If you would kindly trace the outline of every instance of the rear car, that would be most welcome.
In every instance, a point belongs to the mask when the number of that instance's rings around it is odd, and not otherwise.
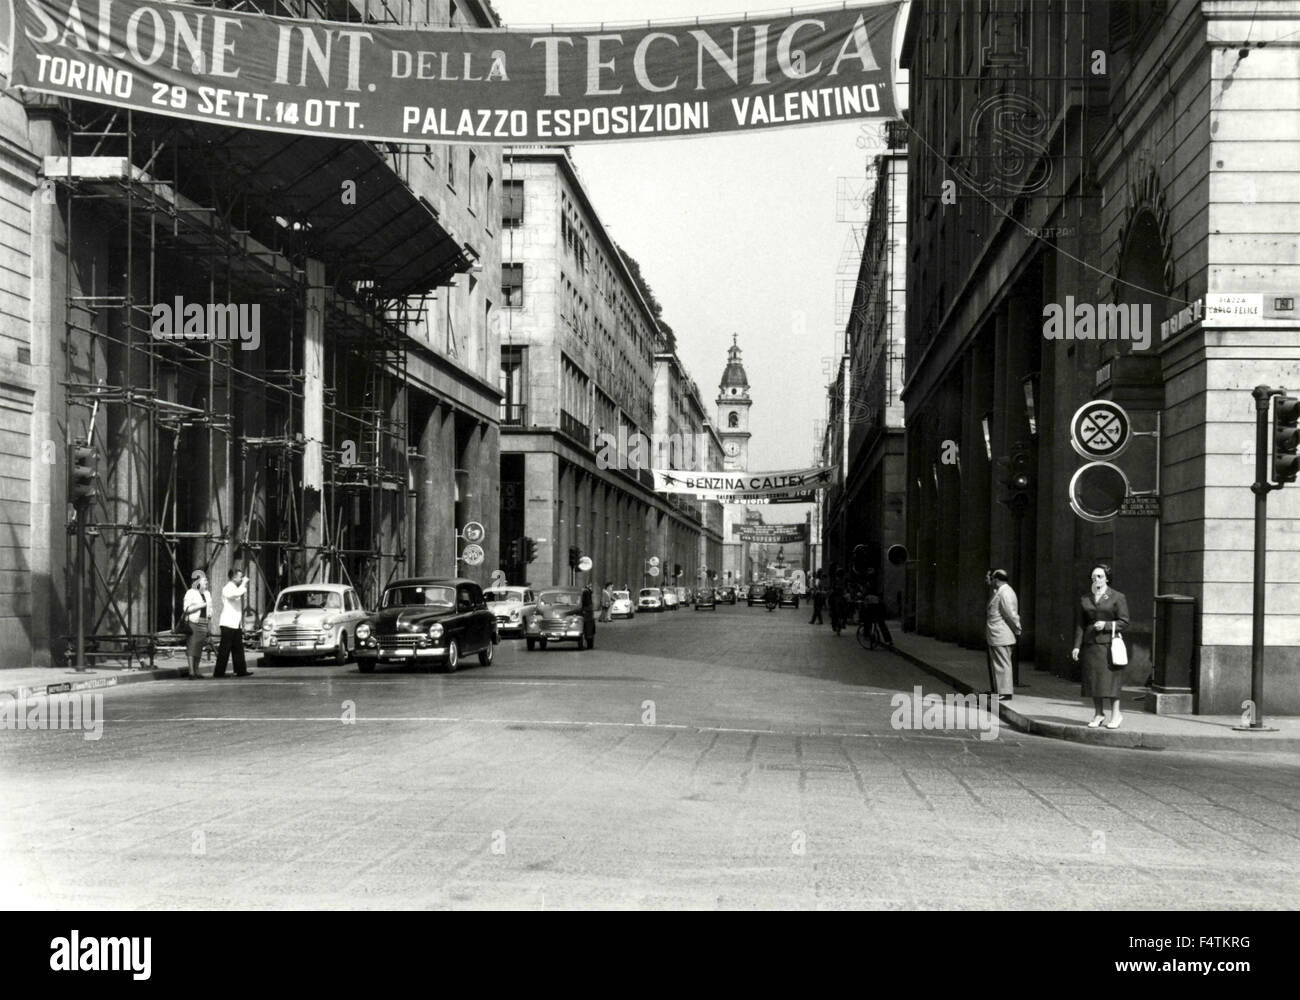
[[[671,587],[666,587],[662,589],[662,598],[664,610],[669,611],[676,611],[680,606],[680,598],[675,588]]]
[[[665,610],[663,596],[663,592],[658,588],[643,588],[638,592],[637,610],[648,612],[659,612]]]
[[[280,591],[270,612],[263,618],[259,646],[268,665],[287,659],[303,659],[330,656],[339,664],[347,663],[355,646],[356,627],[368,618],[353,588],[344,584],[293,585]]]
[[[724,586],[716,590],[716,595],[715,599],[717,603],[724,603],[734,605],[737,603],[737,592],[735,587],[729,586]]]
[[[488,609],[494,616],[499,634],[518,637],[525,634],[528,617],[536,610],[536,599],[532,590],[522,586],[498,586],[483,592],[488,605]]]
[[[704,610],[716,611],[716,598],[713,590],[708,588],[703,588],[696,592],[695,605],[695,611]]]
[[[525,634],[527,650],[531,651],[535,649],[546,650],[550,643],[573,641],[581,651],[594,645],[594,637],[589,638],[584,635],[583,622],[581,611],[582,591],[576,588],[554,588],[538,592],[536,611],[529,617]]]
[[[620,617],[631,619],[635,614],[636,609],[629,591],[623,590],[617,590],[612,592],[613,601],[610,608],[610,619]]]
[[[780,591],[779,607],[791,607],[798,609],[800,601],[799,595],[795,593],[794,589],[790,586],[781,586]]]

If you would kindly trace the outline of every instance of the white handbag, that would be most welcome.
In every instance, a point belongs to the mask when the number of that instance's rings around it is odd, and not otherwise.
[[[1114,666],[1126,666],[1128,663],[1128,657],[1127,650],[1122,637],[1117,634],[1116,629],[1116,623],[1112,620],[1112,637],[1110,650],[1111,660]]]

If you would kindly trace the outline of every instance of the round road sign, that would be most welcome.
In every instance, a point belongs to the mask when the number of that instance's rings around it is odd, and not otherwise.
[[[589,572],[592,567],[592,561],[589,556],[584,555],[579,559],[577,567],[580,572]]]
[[[1126,449],[1131,439],[1131,425],[1128,415],[1120,405],[1108,400],[1093,400],[1080,407],[1070,421],[1070,438],[1073,448],[1080,456],[1090,459],[1106,459],[1118,456]]]
[[[652,567],[657,567],[660,565],[660,561],[659,557],[655,556],[651,556],[647,561],[648,565]]]
[[[463,537],[467,542],[476,544],[482,542],[485,537],[485,530],[482,524],[477,522],[469,522],[464,527],[462,533]]]
[[[1123,471],[1108,462],[1091,462],[1077,470],[1070,481],[1068,493],[1071,508],[1079,517],[1094,523],[1109,521],[1117,515],[1129,490],[1129,483]]]
[[[660,570],[658,566],[652,564],[647,571],[647,572],[650,577],[656,577],[660,575]]]
[[[484,550],[478,544],[470,543],[465,546],[461,558],[467,565],[474,566],[482,564],[484,560]]]

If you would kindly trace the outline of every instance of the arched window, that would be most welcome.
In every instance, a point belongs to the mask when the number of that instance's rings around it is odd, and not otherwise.
[[[731,411],[728,417],[728,428],[737,428],[739,425],[739,420],[737,412]]]

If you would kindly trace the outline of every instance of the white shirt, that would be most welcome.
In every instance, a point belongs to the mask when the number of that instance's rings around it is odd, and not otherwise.
[[[185,594],[183,604],[183,616],[191,622],[196,622],[203,618],[209,618],[211,614],[211,603],[210,594],[191,587]]]
[[[224,628],[240,628],[242,624],[242,599],[247,590],[248,581],[246,577],[243,582],[238,585],[231,581],[224,586],[222,591],[223,609],[220,616],[219,627]]]

